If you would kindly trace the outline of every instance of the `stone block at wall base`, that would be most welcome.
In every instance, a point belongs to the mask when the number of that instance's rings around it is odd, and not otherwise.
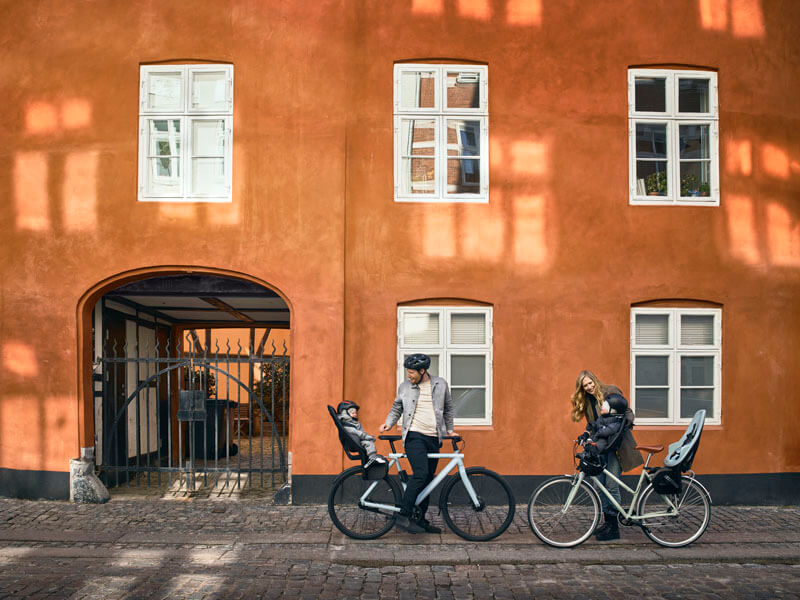
[[[88,503],[99,504],[107,502],[110,498],[109,492],[97,477],[94,472],[94,462],[84,458],[70,460],[70,501],[76,503]]]

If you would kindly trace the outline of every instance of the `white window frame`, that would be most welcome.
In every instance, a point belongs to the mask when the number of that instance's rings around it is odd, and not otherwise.
[[[193,64],[189,65],[144,65],[140,66],[138,200],[144,202],[232,202],[232,153],[233,83],[233,64]],[[174,177],[180,182],[179,191],[172,193],[152,193],[149,189],[149,124],[150,120],[175,120],[180,122],[180,176]],[[193,159],[192,148],[193,122],[204,120],[219,121],[223,123],[224,148],[223,165],[225,176],[222,193],[211,193],[193,190]],[[225,72],[224,109],[192,107],[192,86],[195,75],[204,72]],[[151,75],[160,73],[181,73],[180,104],[173,109],[149,108],[147,103]]]
[[[692,356],[713,357],[713,400],[714,416],[706,418],[706,424],[721,424],[721,420],[722,316],[722,309],[688,308],[631,308],[630,331],[630,385],[631,407],[636,413],[636,358],[640,356],[668,356],[668,388],[667,401],[668,413],[665,418],[646,418],[636,415],[636,424],[647,425],[679,425],[688,424],[692,417],[680,418],[680,361],[682,357]],[[680,338],[680,329],[681,317],[686,315],[712,316],[714,320],[713,333],[714,344],[709,345],[682,345]],[[636,315],[663,315],[668,317],[668,344],[637,344],[635,333]]]
[[[454,418],[455,426],[492,425],[492,403],[493,343],[493,307],[447,306],[407,306],[398,308],[397,333],[398,342],[397,351],[397,385],[399,386],[406,377],[403,361],[404,354],[423,353],[439,358],[439,376],[446,380],[452,388],[451,373],[451,356],[456,355],[479,355],[485,357],[485,372],[484,377],[486,393],[485,398],[486,404],[484,418]],[[407,344],[404,339],[403,328],[405,315],[411,313],[437,313],[439,317],[439,344]],[[484,344],[450,344],[451,321],[450,316],[456,314],[474,314],[481,313],[485,315],[486,337]]]
[[[489,120],[488,99],[488,67],[479,65],[449,64],[418,64],[403,63],[394,65],[394,201],[399,202],[448,202],[489,203],[489,167],[488,124]],[[402,193],[402,157],[406,154],[401,147],[402,143],[401,123],[403,119],[433,119],[435,130],[435,150],[434,161],[436,176],[432,182],[433,194]],[[476,193],[457,193],[448,191],[447,180],[447,120],[463,119],[480,122],[479,142],[481,153],[476,159],[480,159],[480,191]],[[429,108],[401,108],[401,77],[404,72],[421,71],[433,71],[435,80],[434,106]],[[479,106],[475,108],[448,108],[445,104],[447,93],[447,71],[457,71],[468,74],[473,73],[479,78]]]
[[[718,125],[719,115],[717,73],[712,71],[657,69],[628,69],[628,91],[629,111],[628,115],[629,139],[629,204],[635,205],[706,206],[718,206],[720,202],[719,175],[719,132]],[[667,166],[667,196],[651,196],[639,193],[637,188],[636,165],[636,126],[641,123],[666,124]],[[681,125],[708,125],[709,129],[710,177],[709,196],[680,196],[680,172],[679,129]],[[637,77],[665,78],[665,112],[635,111],[635,81]],[[678,112],[679,79],[703,79],[709,81],[709,113]],[[704,159],[684,159],[688,161],[698,161]]]

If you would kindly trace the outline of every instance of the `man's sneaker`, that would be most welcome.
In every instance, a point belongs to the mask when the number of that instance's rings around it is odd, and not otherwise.
[[[395,520],[396,525],[410,533],[416,534],[417,533],[422,533],[426,531],[425,529],[415,522],[410,520],[407,516],[402,515],[398,515]]]
[[[416,522],[424,531],[425,533],[438,534],[442,533],[442,529],[432,524],[425,519],[423,519]]]

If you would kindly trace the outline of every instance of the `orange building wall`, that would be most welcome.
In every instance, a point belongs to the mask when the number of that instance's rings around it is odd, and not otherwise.
[[[0,351],[5,379],[0,391],[0,468],[65,471],[87,438],[81,422],[77,313],[83,294],[122,273],[161,266],[170,271],[191,268],[246,276],[277,289],[292,307],[292,407],[290,439],[294,474],[336,474],[344,463],[323,406],[345,396],[362,404],[366,429],[376,429],[388,411],[395,389],[397,303],[428,298],[465,298],[494,305],[494,426],[467,431],[468,459],[510,475],[562,472],[571,466],[567,441],[581,428],[567,418],[574,377],[584,367],[629,391],[629,319],[631,303],[664,298],[706,299],[723,305],[722,426],[708,428],[694,468],[704,473],[791,472],[800,470],[800,437],[792,419],[798,406],[794,369],[800,362],[800,208],[797,201],[800,172],[798,47],[800,4],[753,0],[570,3],[551,0],[406,0],[395,2],[146,1],[106,3],[49,1],[0,4],[0,77],[5,117],[0,128],[0,310]],[[397,60],[478,61],[489,65],[490,203],[485,205],[393,203],[392,66]],[[137,203],[137,136],[139,64],[166,60],[228,62],[234,65],[233,203],[227,204]],[[695,65],[719,69],[721,204],[716,208],[628,206],[627,67],[652,64]],[[677,428],[638,427],[635,435],[643,444],[675,441]]]

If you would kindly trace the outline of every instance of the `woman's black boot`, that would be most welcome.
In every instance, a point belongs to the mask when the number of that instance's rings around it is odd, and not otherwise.
[[[613,514],[609,513],[604,513],[605,522],[603,527],[596,532],[595,537],[597,541],[606,541],[615,540],[620,538],[618,518],[616,513]]]

